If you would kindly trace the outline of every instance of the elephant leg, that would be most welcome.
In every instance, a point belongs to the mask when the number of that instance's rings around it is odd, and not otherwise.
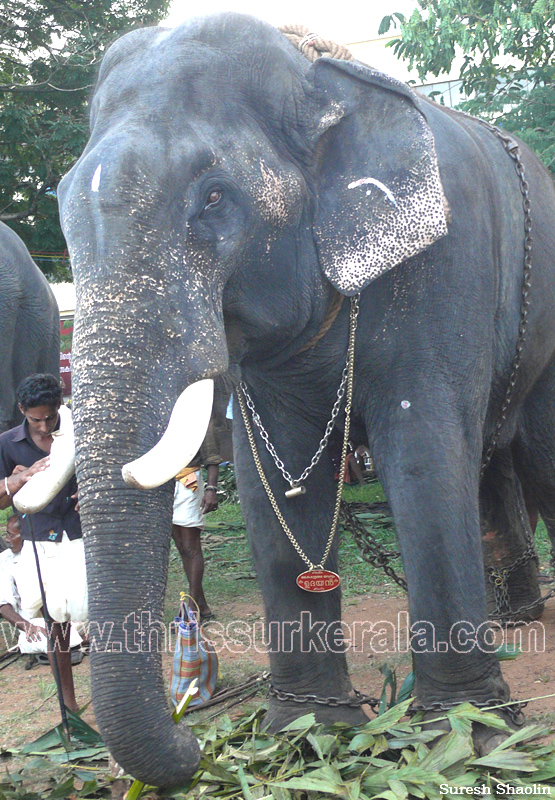
[[[539,602],[541,594],[538,582],[538,560],[535,552],[533,531],[530,525],[530,518],[520,483],[514,469],[511,451],[507,449],[495,453],[486,471],[480,487],[480,499],[482,539],[484,554],[486,589],[488,613],[505,621],[518,622],[536,620],[543,611],[543,604]]]
[[[489,637],[480,531],[478,491],[479,436],[462,430],[462,423],[454,418],[438,422],[432,411],[414,404],[405,410],[402,420],[399,416],[389,426],[385,435],[375,434],[372,449],[377,471],[393,511],[408,586],[411,635],[417,702],[425,708],[467,701],[482,704],[492,700],[507,701],[509,693]]]
[[[313,712],[318,720],[325,722],[341,720],[348,724],[359,724],[368,720],[360,708],[349,705],[352,688],[348,673],[341,624],[341,591],[339,587],[324,593],[306,592],[296,584],[297,575],[309,569],[282,527],[269,501],[256,468],[240,414],[237,409],[234,415],[234,455],[239,493],[251,549],[265,607],[266,629],[273,688],[265,722],[274,732],[302,714]],[[329,535],[337,486],[334,480],[332,463],[326,451],[305,483],[306,494],[288,500],[283,494],[289,487],[277,470],[259,436],[255,433],[261,463],[274,494],[280,511],[303,552],[315,565],[320,563]],[[294,412],[272,407],[272,416],[267,425],[271,440],[293,474],[299,475],[307,465],[316,449],[323,429],[295,416]],[[324,566],[337,573],[337,543],[336,539]],[[333,706],[326,698],[339,698],[341,704]],[[320,702],[313,702],[307,695],[315,695]],[[262,403],[257,401],[257,408],[263,409]]]
[[[550,538],[552,550],[555,550],[555,358],[553,358],[527,398],[522,409],[517,436],[513,445],[514,465],[523,487],[526,503],[529,510],[538,511],[544,523]]]

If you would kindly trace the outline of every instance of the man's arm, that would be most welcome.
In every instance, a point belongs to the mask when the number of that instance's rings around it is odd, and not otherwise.
[[[21,465],[17,465],[10,476],[6,476],[0,480],[0,509],[6,509],[13,504],[12,497],[34,474],[47,468],[49,464],[49,457],[46,457],[34,463],[31,467],[27,468]]]
[[[11,604],[2,604],[0,607],[0,614],[4,619],[15,627],[25,632],[28,641],[34,641],[38,640],[41,634],[47,638],[47,633],[45,629],[35,625],[26,620],[18,613],[15,610]]]
[[[207,483],[205,487],[205,493],[203,498],[201,501],[201,511],[206,514],[217,509],[218,505],[217,490],[217,485],[219,473],[219,464],[209,464],[207,467]]]

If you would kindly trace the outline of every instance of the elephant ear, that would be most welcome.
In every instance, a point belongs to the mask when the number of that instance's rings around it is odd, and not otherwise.
[[[362,65],[322,57],[312,67],[312,81],[325,106],[318,119],[318,126],[313,136],[318,162],[317,174],[318,200],[314,230],[321,265],[328,279],[337,290],[346,295],[354,295],[386,271],[423,250],[447,233],[446,205],[440,180],[433,136],[414,93],[398,81]]]

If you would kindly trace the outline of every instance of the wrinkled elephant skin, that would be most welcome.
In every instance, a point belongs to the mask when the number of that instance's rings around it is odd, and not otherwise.
[[[58,308],[53,294],[46,279],[32,259],[24,243],[12,229],[0,221],[0,433],[20,423],[23,418],[18,409],[16,398],[17,386],[29,375],[35,373],[47,373],[59,375],[60,361],[60,330]]]
[[[194,772],[199,757],[195,740],[171,722],[158,651],[128,638],[130,614],[150,614],[153,628],[160,622],[166,582],[172,500],[172,483],[146,493],[124,485],[120,467],[152,448],[167,422],[172,405],[185,385],[226,372],[245,381],[273,445],[293,477],[301,474],[317,449],[336,397],[348,349],[349,300],[328,316],[338,296],[361,293],[354,370],[353,427],[364,432],[395,518],[410,598],[417,697],[420,704],[504,700],[510,695],[487,639],[479,492],[481,457],[498,423],[519,335],[525,228],[521,186],[513,160],[495,134],[473,119],[426,101],[398,82],[363,65],[324,58],[311,65],[279,31],[252,18],[229,14],[192,20],[173,30],[143,29],[124,36],[105,55],[91,107],[91,137],[82,157],[60,185],[61,215],[78,289],[73,358],[77,463],[93,622],[112,639],[99,634],[92,662],[94,708],[101,731],[116,760],[139,779],[154,785],[178,785]],[[495,483],[500,467],[492,460],[487,496],[490,522],[497,532],[519,523],[523,491],[544,517],[555,518],[554,419],[555,198],[551,178],[523,144],[519,149],[529,185],[533,236],[529,322],[521,363],[497,451],[509,455],[513,478]],[[276,690],[346,699],[351,689],[340,631],[340,588],[321,595],[302,591],[295,579],[307,566],[284,533],[262,487],[235,402],[234,443],[238,486],[270,629],[272,682]],[[285,518],[307,559],[319,565],[330,529],[336,487],[328,449],[305,481],[306,495],[286,500],[287,485],[256,433],[263,468]],[[361,709],[285,701],[271,697],[267,719],[273,730],[310,709],[322,720],[363,721]],[[493,483],[503,495],[503,514],[492,514]],[[324,567],[337,570],[337,549],[334,545]]]

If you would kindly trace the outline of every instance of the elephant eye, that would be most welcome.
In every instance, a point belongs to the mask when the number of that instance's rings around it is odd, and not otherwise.
[[[223,194],[222,190],[218,188],[211,190],[208,196],[205,204],[204,209],[205,210],[209,209],[219,204],[221,201]]]

